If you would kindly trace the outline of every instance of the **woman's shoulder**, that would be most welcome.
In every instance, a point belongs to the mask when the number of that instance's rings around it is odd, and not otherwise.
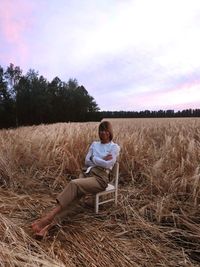
[[[111,142],[111,146],[116,149],[119,150],[120,150],[120,146],[116,143],[112,141]]]
[[[113,141],[109,142],[112,144],[110,145],[116,146],[120,146],[118,144]]]
[[[93,141],[91,144],[91,146],[96,146],[100,144],[100,142],[98,141]]]

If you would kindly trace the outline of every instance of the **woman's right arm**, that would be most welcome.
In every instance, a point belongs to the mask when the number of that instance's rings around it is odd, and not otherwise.
[[[92,160],[93,156],[93,143],[92,143],[89,148],[88,152],[85,159],[85,164],[87,167],[91,166],[95,166],[95,165]]]

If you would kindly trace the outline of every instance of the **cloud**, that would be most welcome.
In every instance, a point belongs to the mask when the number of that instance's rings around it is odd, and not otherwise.
[[[187,1],[179,0],[162,1],[158,0],[103,0],[95,1],[87,0],[83,1],[77,0],[44,1],[36,0],[32,1],[20,0],[2,0],[0,8],[0,37],[2,41],[0,45],[0,60],[6,64],[12,62],[26,70],[32,67],[49,80],[58,75],[64,82],[71,77],[78,79],[79,83],[84,85],[89,92],[94,97],[101,108],[114,110],[156,108],[185,104],[198,102],[199,95],[198,90],[199,80],[200,56],[199,52],[200,42],[199,32],[200,22],[200,0]],[[196,99],[190,95],[196,95]]]
[[[122,103],[126,103],[122,109],[129,110],[142,110],[147,109],[151,110],[168,109],[173,109],[177,110],[181,107],[185,108],[199,108],[200,104],[200,82],[194,82],[183,84],[177,88],[172,88],[163,90],[159,90],[146,93],[140,93],[129,95],[124,96],[121,100]]]
[[[1,44],[0,49],[1,53],[0,56],[0,60],[4,63],[8,64],[12,62],[13,63],[18,65],[22,65],[27,63],[28,55],[29,51],[25,36],[26,32],[31,28],[31,19],[30,17],[32,9],[32,6],[30,2],[23,0],[16,1],[14,0],[2,0],[0,7],[0,32]]]

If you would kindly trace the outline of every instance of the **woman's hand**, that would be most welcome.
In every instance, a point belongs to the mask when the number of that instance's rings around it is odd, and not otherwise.
[[[112,154],[110,154],[106,155],[103,159],[103,160],[108,161],[113,159]]]

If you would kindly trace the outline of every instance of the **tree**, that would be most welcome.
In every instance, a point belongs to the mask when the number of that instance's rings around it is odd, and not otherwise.
[[[17,86],[21,77],[22,73],[22,71],[19,66],[14,67],[14,64],[10,63],[9,67],[7,67],[7,69],[4,75],[7,82],[7,89],[9,94],[13,100],[14,104],[15,102],[15,108],[14,106],[15,112],[15,116],[16,126],[18,126],[18,117],[17,113],[18,108],[17,97]]]
[[[48,122],[48,109],[46,103],[47,95],[48,83],[46,79],[42,76],[39,77],[39,73],[34,70],[30,69],[26,75],[27,76],[25,76],[28,82],[30,98],[30,120],[31,124],[36,124]]]
[[[16,91],[16,86],[18,83],[20,79],[22,74],[22,70],[18,66],[14,67],[14,64],[10,63],[9,67],[7,67],[7,69],[5,73],[5,77],[7,80],[9,90],[13,98],[15,97],[17,92]]]
[[[68,108],[70,115],[72,121],[84,121],[88,120],[89,114],[92,113],[97,112],[99,109],[93,97],[89,95],[87,90],[82,86],[78,86],[78,83],[76,79],[70,79],[67,84],[68,92],[69,92],[68,97],[69,95],[68,104]]]
[[[57,77],[55,77],[52,81],[51,83],[48,83],[47,96],[48,106],[50,118],[51,123],[52,122],[63,121],[67,121],[68,119],[67,109],[66,98],[68,98],[68,95],[66,91],[66,84],[63,82]]]
[[[3,69],[0,65],[0,127],[5,127],[14,126],[14,102],[8,90],[7,83],[7,82],[5,79],[5,74]]]

